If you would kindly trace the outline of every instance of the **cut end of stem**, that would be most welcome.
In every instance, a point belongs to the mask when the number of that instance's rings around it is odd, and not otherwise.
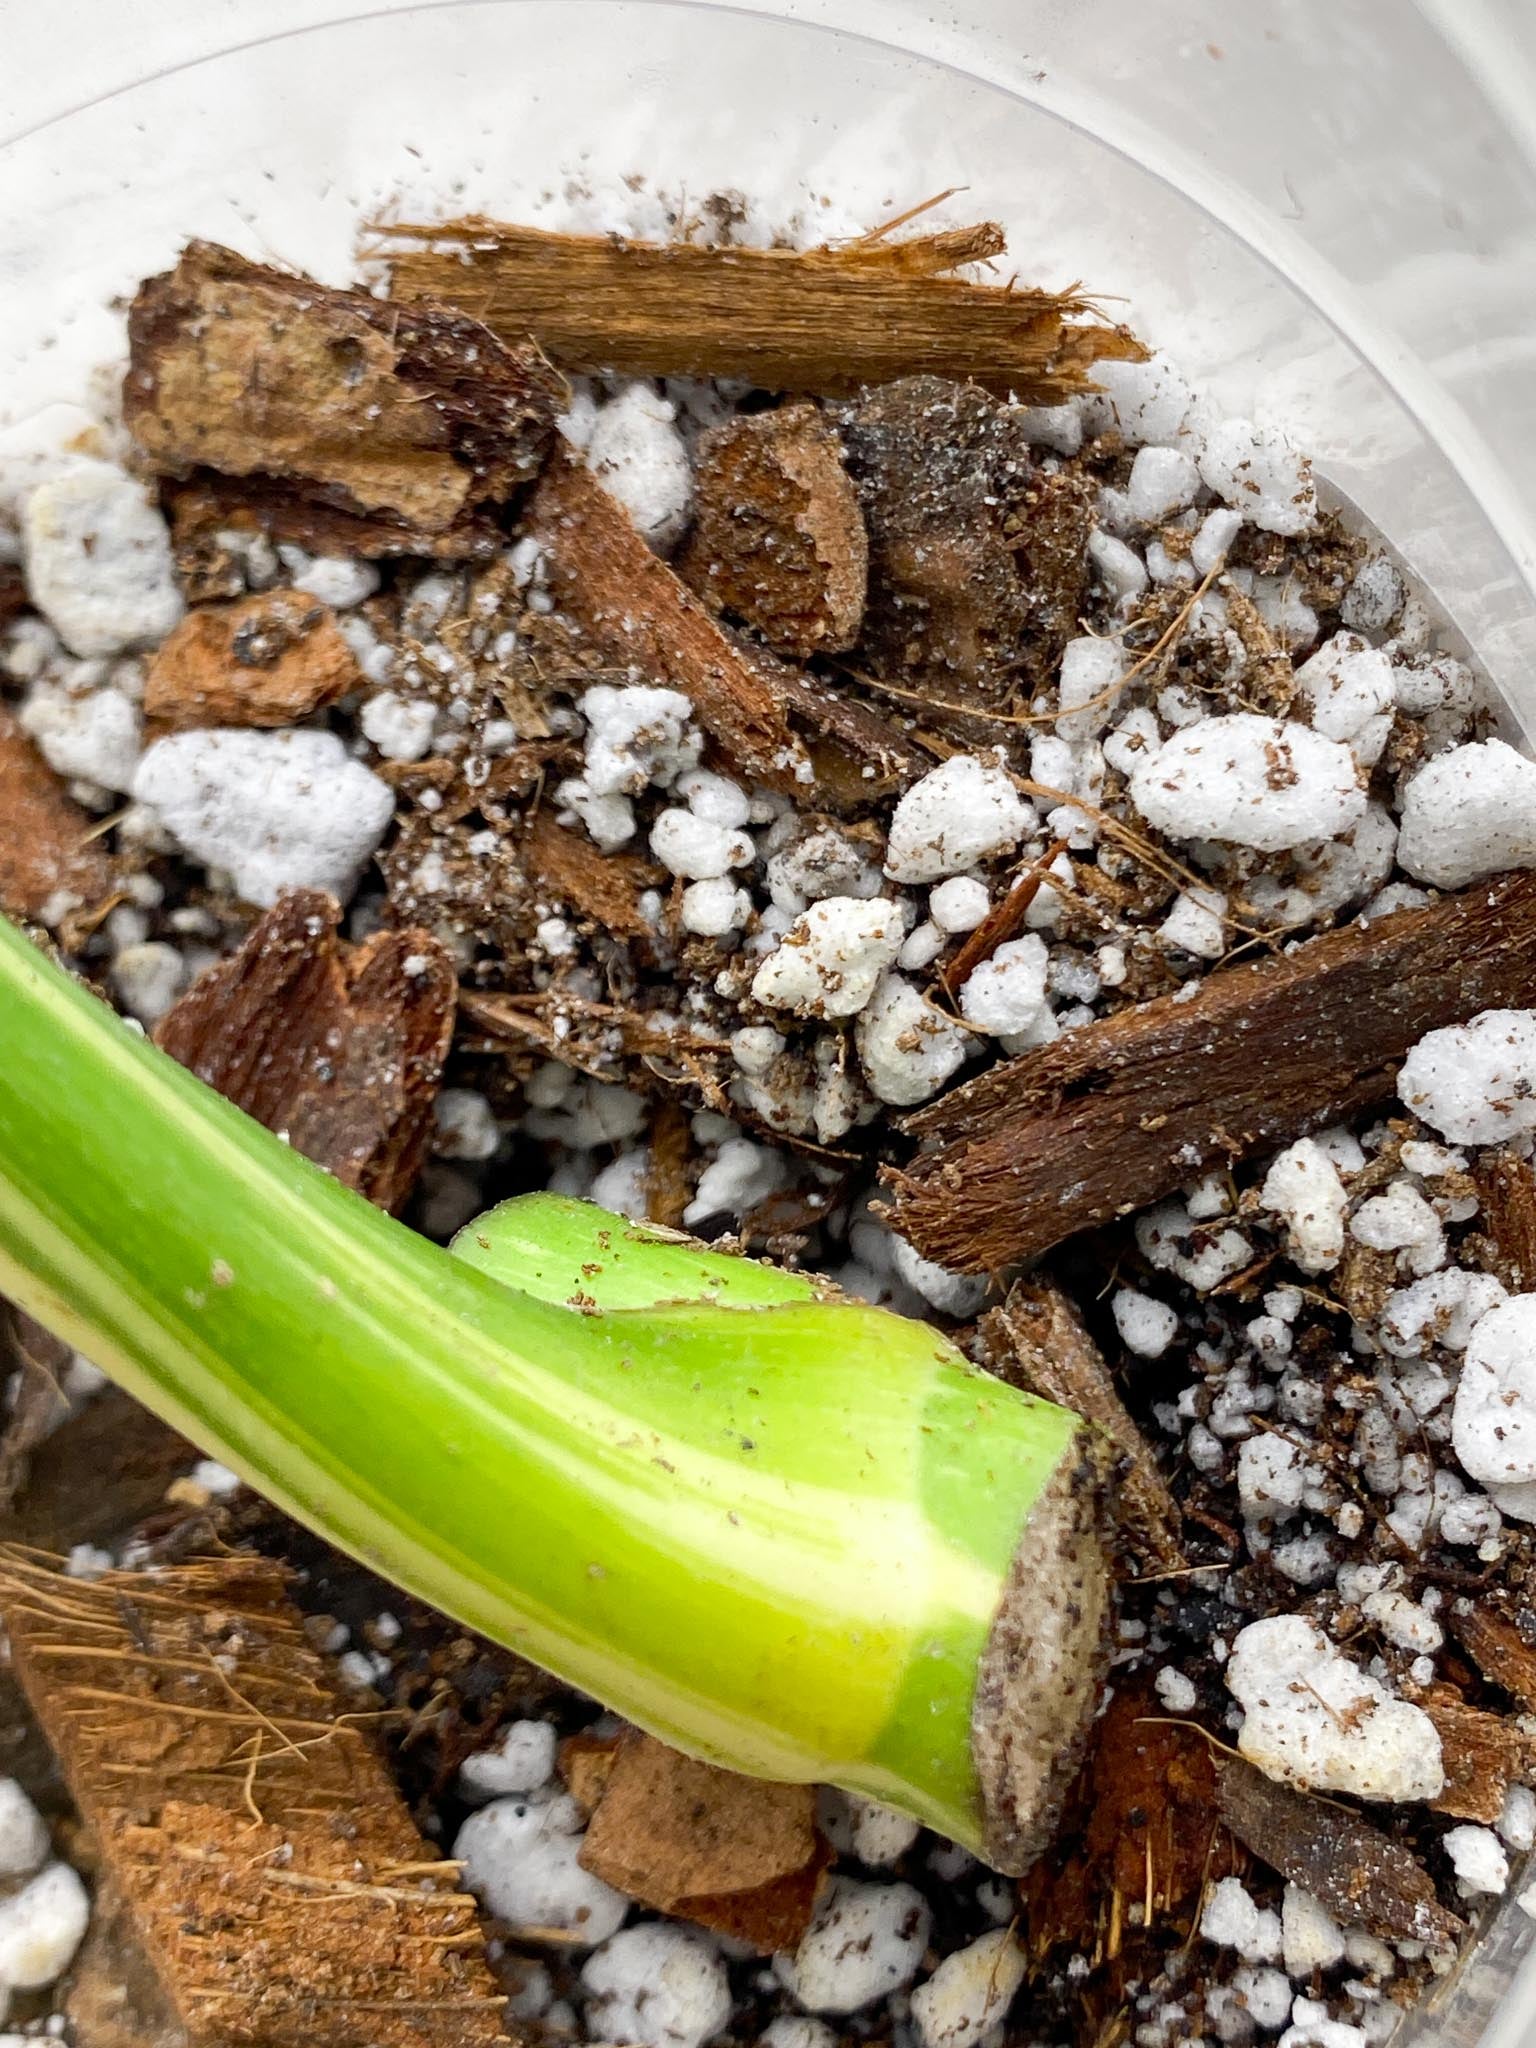
[[[982,1799],[985,1861],[1015,1877],[1027,1871],[1049,1842],[1084,1752],[1108,1668],[1112,1614],[1110,1542],[1113,1525],[1111,1490],[1118,1464],[1113,1448],[1099,1432],[1086,1426],[1078,1436],[1078,1456],[1063,1458],[1035,1504],[1020,1538],[982,1658],[972,1712],[971,1743]]]

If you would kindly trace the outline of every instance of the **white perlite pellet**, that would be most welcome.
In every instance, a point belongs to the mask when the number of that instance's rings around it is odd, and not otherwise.
[[[832,896],[817,901],[791,925],[778,946],[759,966],[752,984],[753,999],[767,1007],[789,1010],[801,1017],[832,1018],[852,1016],[866,1007],[883,972],[894,962],[906,936],[898,906],[888,900]]]
[[[1498,739],[1453,748],[1427,763],[1406,786],[1400,808],[1399,863],[1412,877],[1438,888],[1456,889],[1497,872],[1536,864],[1536,764]]]
[[[961,1015],[979,1030],[1006,1037],[1032,1030],[1048,1009],[1047,980],[1050,957],[1044,940],[1034,932],[998,946],[990,957],[974,969],[959,990]]]
[[[921,1256],[905,1239],[893,1236],[892,1245],[894,1267],[896,1274],[941,1313],[960,1318],[974,1314],[986,1298],[989,1283],[986,1277],[954,1272]]]
[[[620,1931],[589,1957],[580,1974],[587,1997],[586,2020],[589,2039],[628,2044],[626,2048],[698,2048],[726,2026],[733,2008],[728,1974],[712,1940],[695,1930],[661,1922],[650,1922]]]
[[[1252,1623],[1238,1634],[1225,1670],[1227,1685],[1245,1713],[1237,1744],[1242,1754],[1271,1777],[1309,1789],[1336,1791],[1379,1801],[1419,1801],[1435,1798],[1444,1786],[1440,1739],[1432,1720],[1417,1706],[1393,1697],[1379,1681],[1339,1653],[1320,1629],[1302,1615],[1282,1615]]]
[[[1443,1838],[1443,1846],[1451,1861],[1464,1897],[1502,1894],[1508,1885],[1510,1872],[1508,1856],[1497,1835],[1488,1828],[1468,1824],[1451,1828]]]
[[[47,1825],[17,1780],[9,1777],[0,1779],[0,1877],[12,1878],[35,1871],[48,1856],[50,1841]]]
[[[628,1913],[629,1900],[586,1870],[577,1861],[584,1833],[580,1811],[573,1800],[563,1796],[547,1801],[499,1798],[470,1817],[459,1830],[452,1854],[464,1863],[463,1881],[495,1916],[516,1926],[549,1927],[568,1931],[594,1946],[615,1933]]]
[[[945,1957],[929,1979],[911,1994],[911,2009],[923,2048],[970,2048],[1005,2017],[1021,1985],[1026,1969],[1025,1957],[1010,1929],[1004,1928],[988,1934]]]
[[[758,2048],[839,2048],[839,2036],[827,2022],[807,2015],[783,2015],[770,2022],[759,2038]]]
[[[1408,1108],[1455,1144],[1494,1144],[1536,1128],[1536,1012],[1525,1010],[1482,1011],[1467,1023],[1429,1032],[1411,1048],[1398,1075],[1398,1094]]]
[[[754,861],[756,850],[751,837],[743,831],[711,822],[688,809],[670,808],[661,811],[650,832],[650,846],[657,859],[675,875],[691,880],[715,879]]]
[[[1218,1946],[1234,1949],[1249,1962],[1267,1962],[1276,1959],[1281,1951],[1281,1928],[1279,1916],[1270,1909],[1260,1908],[1239,1879],[1231,1877],[1220,1880],[1211,1890],[1201,1917],[1199,1931],[1206,1940]]]
[[[1175,840],[1213,839],[1272,853],[1337,836],[1357,821],[1366,810],[1367,794],[1354,758],[1346,746],[1296,722],[1240,713],[1198,719],[1178,732],[1135,768],[1129,781],[1129,796],[1142,817]]]
[[[692,724],[692,704],[678,691],[641,685],[625,686],[597,685],[583,693],[578,706],[588,725],[582,781],[593,795],[638,795],[652,782],[665,786],[698,763],[702,743]]]
[[[628,384],[597,412],[585,441],[585,461],[607,491],[623,505],[639,532],[653,548],[664,553],[680,536],[689,519],[693,493],[693,481],[686,445],[676,423],[676,406],[642,379]]]
[[[1467,1344],[1453,1409],[1453,1443],[1462,1467],[1472,1477],[1491,1485],[1520,1485],[1536,1479],[1536,1294],[1522,1294],[1494,1307],[1477,1322]]]
[[[1037,823],[1034,808],[1017,792],[1009,775],[996,762],[958,754],[919,780],[901,798],[892,817],[888,836],[886,874],[902,883],[928,882],[959,873],[992,854],[1010,849]]]
[[[72,1962],[90,1919],[90,1900],[79,1877],[69,1865],[54,1861],[9,1898],[0,1901],[0,1985],[13,1990],[40,1990],[55,1983]]]
[[[1207,435],[1199,463],[1200,476],[1207,486],[1253,525],[1282,536],[1296,536],[1308,530],[1316,517],[1316,495],[1309,461],[1279,433],[1240,417],[1216,424]]]
[[[18,713],[18,722],[36,743],[45,760],[61,777],[82,779],[112,792],[125,793],[132,789],[142,750],[142,724],[138,705],[121,689],[108,685],[77,690],[42,681],[32,688]]]
[[[1111,1300],[1111,1309],[1117,1330],[1127,1348],[1138,1356],[1153,1359],[1162,1356],[1176,1335],[1179,1327],[1179,1316],[1170,1306],[1149,1295],[1128,1287],[1118,1288]]]
[[[955,876],[936,885],[930,892],[928,902],[929,918],[942,934],[957,934],[971,931],[982,922],[990,906],[990,894],[985,884],[975,877]]]
[[[1294,1978],[1306,1979],[1316,1970],[1330,1968],[1344,1957],[1345,1949],[1344,1935],[1333,1915],[1313,1894],[1289,1882],[1285,1888],[1281,1908],[1283,1960],[1287,1971]]]
[[[867,1084],[877,1099],[896,1106],[909,1106],[929,1099],[964,1061],[969,1047],[968,1034],[926,1001],[918,988],[897,973],[886,973],[858,1017],[855,1027],[856,1047]]]
[[[1259,1194],[1262,1205],[1284,1221],[1289,1254],[1303,1272],[1316,1273],[1336,1265],[1343,1254],[1348,1197],[1337,1168],[1321,1143],[1314,1139],[1300,1139],[1282,1151],[1271,1164]]]
[[[364,735],[386,760],[403,763],[419,761],[428,753],[433,738],[437,716],[436,706],[427,699],[412,698],[387,690],[373,695],[362,704],[359,714],[359,725]]]
[[[840,2014],[856,2012],[910,1983],[921,1962],[931,1923],[930,1907],[919,1892],[905,1883],[865,1883],[845,1877],[833,1877],[820,1901],[813,1919],[792,1958],[778,1957],[775,1967],[798,2002],[814,2013]]]
[[[285,888],[314,887],[349,900],[363,865],[380,842],[395,809],[390,787],[349,756],[342,741],[331,732],[304,729],[272,732],[220,729],[181,733],[156,742],[143,756],[132,784],[135,798],[152,807],[179,843],[199,861],[229,871],[238,894],[258,906],[269,907]]]
[[[480,1091],[465,1088],[441,1088],[433,1104],[433,1152],[440,1157],[479,1161],[492,1158],[500,1145],[501,1131],[490,1102]]]
[[[84,460],[35,487],[21,514],[23,551],[29,595],[72,652],[83,657],[111,655],[158,644],[180,620],[184,606],[175,578],[169,531],[145,487],[111,464]]]

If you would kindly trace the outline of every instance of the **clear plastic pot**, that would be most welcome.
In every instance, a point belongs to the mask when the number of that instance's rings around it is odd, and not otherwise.
[[[1,78],[0,426],[79,395],[93,367],[121,353],[121,324],[110,303],[197,233],[340,280],[351,271],[361,221],[378,212],[526,211],[569,181],[627,202],[626,173],[673,194],[744,188],[769,211],[821,213],[836,229],[960,185],[965,213],[1002,219],[1021,274],[1122,296],[1138,325],[1226,405],[1287,419],[1334,489],[1372,519],[1426,584],[1525,732],[1536,726],[1536,24],[1523,0],[1176,0],[974,0],[941,19],[921,0],[823,0],[728,8],[681,0],[449,0],[329,21],[337,0],[263,0],[262,7],[165,0],[146,10],[99,0],[0,0],[8,76]],[[1512,1900],[1494,1913],[1472,1958],[1400,2038],[1459,2047],[1536,2048],[1536,1966],[1519,1968],[1531,1925]]]

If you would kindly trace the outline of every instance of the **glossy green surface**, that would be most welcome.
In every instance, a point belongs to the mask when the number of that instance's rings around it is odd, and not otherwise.
[[[324,1175],[149,1045],[0,920],[0,1285],[160,1413],[325,1537],[469,1625],[514,1647],[680,1746],[765,1776],[828,1780],[883,1796],[973,1846],[979,1827],[967,1735],[977,1662],[1022,1522],[1075,1430],[1074,1419],[977,1373],[931,1328],[861,1305],[804,1300],[728,1309],[709,1303],[585,1314],[509,1286],[398,1225]],[[590,1224],[564,1208],[542,1248],[523,1215],[518,1258],[559,1264]],[[736,1295],[806,1283],[743,1265]]]

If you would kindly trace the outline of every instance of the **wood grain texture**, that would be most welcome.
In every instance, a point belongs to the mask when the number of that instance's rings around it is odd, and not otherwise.
[[[1001,1064],[907,1119],[906,1129],[928,1145],[905,1170],[886,1170],[895,1191],[894,1225],[924,1256],[961,1271],[988,1272],[1039,1254],[1076,1233],[1144,1207],[1217,1164],[1225,1165],[1388,1100],[1404,1053],[1424,1034],[1491,1008],[1526,1005],[1536,998],[1536,876],[1519,872],[1418,909],[1333,931],[1270,959],[1212,973],[1184,1000],[1166,996],[1066,1034],[1048,1047]]]

